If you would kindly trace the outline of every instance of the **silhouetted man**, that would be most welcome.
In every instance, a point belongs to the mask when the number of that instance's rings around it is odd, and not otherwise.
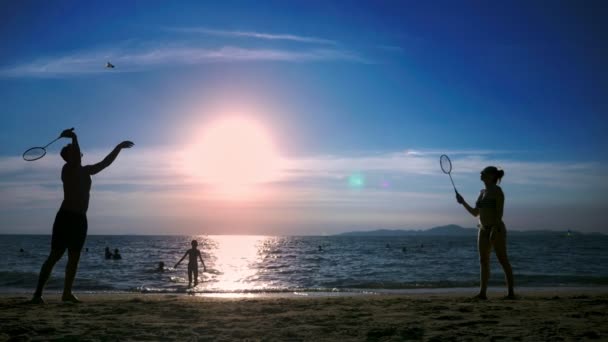
[[[60,137],[71,138],[73,142],[65,146],[61,151],[61,155],[66,163],[62,169],[61,178],[63,183],[64,199],[54,221],[50,254],[41,268],[37,287],[32,302],[37,303],[44,303],[42,292],[55,264],[68,249],[68,261],[66,269],[62,301],[75,303],[80,301],[72,293],[72,286],[76,273],[81,251],[84,244],[88,228],[86,214],[88,208],[91,183],[91,175],[95,175],[110,165],[115,160],[121,149],[133,147],[133,143],[129,141],[124,141],[116,146],[113,151],[100,162],[93,165],[81,166],[81,159],[82,155],[78,144],[77,137],[72,128],[63,131]]]

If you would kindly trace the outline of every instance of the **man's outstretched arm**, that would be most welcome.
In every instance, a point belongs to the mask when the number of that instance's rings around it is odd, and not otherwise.
[[[119,153],[123,148],[131,148],[134,144],[130,141],[124,141],[119,144],[100,162],[92,165],[88,165],[84,167],[89,174],[93,175],[98,173],[110,165],[115,160]]]

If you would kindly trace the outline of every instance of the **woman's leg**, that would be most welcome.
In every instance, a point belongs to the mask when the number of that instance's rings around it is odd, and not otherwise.
[[[189,265],[188,267],[188,279],[189,283],[188,287],[191,287],[192,281],[192,269]]]
[[[486,299],[488,295],[486,295],[488,283],[490,276],[490,257],[491,247],[490,236],[489,231],[484,229],[480,229],[478,235],[478,248],[480,264],[480,291],[476,298]]]
[[[513,275],[512,268],[508,259],[507,251],[506,234],[506,229],[504,226],[494,230],[496,230],[493,235],[493,243],[495,252],[498,259],[504,271],[507,285],[508,289],[508,297],[514,297],[514,280]]]

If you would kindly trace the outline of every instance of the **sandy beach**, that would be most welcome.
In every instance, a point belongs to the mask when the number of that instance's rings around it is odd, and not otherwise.
[[[86,340],[117,341],[136,340],[229,341],[238,340],[261,341],[398,341],[406,340],[449,341],[483,340],[556,341],[608,340],[608,325],[605,318],[608,313],[608,290],[589,290],[555,291],[540,291],[522,292],[518,300],[503,300],[497,293],[487,301],[475,301],[461,293],[345,296],[224,298],[161,294],[110,294],[80,295],[84,303],[76,304],[61,303],[58,295],[46,295],[47,305],[28,304],[28,297],[21,295],[4,295],[0,297],[0,340],[22,341],[33,340]]]

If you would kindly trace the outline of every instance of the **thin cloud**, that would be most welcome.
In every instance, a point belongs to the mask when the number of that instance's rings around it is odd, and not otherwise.
[[[241,223],[230,221],[235,217],[244,217],[265,227],[268,220],[275,222],[281,227],[318,224],[326,228],[334,224],[336,228],[360,224],[364,227],[378,226],[427,225],[443,223],[469,223],[468,219],[455,204],[450,183],[440,170],[437,154],[408,154],[404,152],[381,153],[357,156],[312,156],[307,158],[287,159],[283,177],[276,182],[260,185],[259,190],[269,195],[258,201],[226,203],[213,193],[212,188],[189,173],[175,152],[176,148],[128,150],[114,165],[93,178],[92,214],[100,219],[100,229],[108,229],[110,222],[123,224],[126,219],[148,228],[148,220],[167,218],[182,220],[184,228],[194,226],[193,222],[216,222],[218,227],[234,227]],[[457,174],[455,180],[465,195],[478,180],[478,173],[485,166],[491,164],[502,166],[507,172],[507,184],[511,203],[510,220],[518,227],[530,227],[530,223],[515,213],[533,202],[534,216],[540,212],[554,214],[556,205],[567,205],[578,210],[594,205],[600,207],[606,203],[601,195],[607,190],[601,171],[602,165],[596,162],[576,163],[545,161],[540,162],[511,159],[492,159],[497,153],[473,154],[464,151],[451,151]],[[58,173],[63,162],[55,155],[32,163],[26,162],[17,157],[0,157],[0,212],[6,217],[16,210],[27,212],[54,211],[62,198],[61,181]],[[32,226],[33,231],[39,232],[39,223],[27,221],[40,216],[27,214],[0,224],[0,231],[8,231],[14,226]],[[365,175],[366,182],[363,188],[349,188],[348,177],[354,172]],[[98,161],[107,154],[106,150],[87,152],[85,163]],[[547,225],[560,226],[562,220],[554,218]]]
[[[5,78],[30,77],[57,77],[90,74],[145,71],[150,69],[183,65],[196,65],[209,63],[230,62],[262,62],[266,61],[275,62],[290,62],[301,63],[306,62],[345,61],[355,63],[370,63],[355,53],[350,51],[331,49],[288,50],[282,49],[257,49],[226,46],[217,49],[178,47],[162,47],[140,51],[102,51],[79,53],[72,55],[57,57],[42,58],[32,62],[0,69],[0,77]],[[112,61],[117,69],[106,70],[105,65],[106,61]]]
[[[177,27],[175,28],[167,28],[166,30],[173,32],[199,34],[228,37],[234,37],[239,38],[239,37],[259,39],[270,40],[277,40],[326,45],[337,45],[336,41],[321,38],[304,36],[289,34],[277,34],[249,31],[237,31],[212,29],[201,27]]]
[[[317,188],[331,188],[331,184],[344,181],[354,172],[359,172],[373,177],[380,176],[390,180],[405,177],[414,177],[421,182],[428,180],[430,185],[434,183],[434,177],[443,177],[437,155],[414,154],[403,152],[393,152],[380,154],[359,156],[314,156],[306,158],[284,158],[284,169],[280,178],[274,183],[282,188],[310,186]],[[455,156],[452,160],[456,174],[470,178],[488,165],[495,165],[505,169],[510,184],[515,184],[569,188],[584,187],[590,184],[602,184],[601,165],[595,162],[580,162],[574,163],[546,161],[542,162],[494,159],[482,154],[466,154],[466,151],[452,151]],[[182,161],[171,157],[174,153],[172,149],[162,150],[145,150],[122,159],[97,178],[95,184],[109,186],[130,185],[154,189],[180,188],[198,184],[201,182],[188,173]],[[23,161],[18,157],[0,157],[0,187],[7,188],[18,185],[57,184],[57,170],[61,169],[62,161],[58,158],[45,158],[32,163]],[[90,151],[84,163],[95,162],[104,158],[107,151]],[[158,160],[172,160],[163,164]],[[413,191],[403,187],[402,191]]]
[[[467,156],[476,155],[497,155],[512,154],[517,152],[520,153],[524,151],[493,150],[423,150],[408,149],[404,151],[407,155],[420,156],[434,156],[438,157],[445,154],[449,156],[460,155],[469,155]]]
[[[390,45],[378,45],[377,48],[383,50],[391,52],[402,53],[405,51],[402,47],[398,46]]]

